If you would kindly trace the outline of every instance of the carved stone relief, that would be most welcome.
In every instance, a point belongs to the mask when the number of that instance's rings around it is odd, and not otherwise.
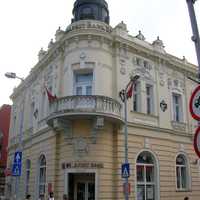
[[[83,157],[88,155],[89,151],[89,146],[86,140],[86,139],[79,137],[81,138],[75,138],[73,139],[74,151],[75,156],[79,157]]]
[[[138,57],[133,57],[132,62],[135,69],[133,70],[132,70],[131,74],[137,74],[141,76],[143,78],[147,80],[153,81],[154,79],[152,75],[153,68],[151,63],[148,61],[142,58]]]
[[[164,86],[165,84],[165,78],[166,70],[164,66],[162,64],[159,68],[159,77],[160,81],[159,79],[160,86]]]
[[[124,59],[120,59],[120,73],[123,75],[127,74],[126,73],[126,61]]]
[[[168,89],[171,89],[176,90],[182,93],[183,93],[185,89],[184,88],[184,84],[183,80],[177,79],[168,78]]]

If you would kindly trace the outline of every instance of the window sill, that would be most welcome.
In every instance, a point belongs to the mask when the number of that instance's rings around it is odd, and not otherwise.
[[[145,117],[154,118],[158,118],[158,116],[154,114],[149,114],[136,111],[131,110],[130,112],[136,115],[147,116]]]
[[[177,130],[182,132],[186,132],[187,126],[187,124],[183,122],[171,121],[171,123],[172,129]]]
[[[192,190],[190,189],[177,189],[176,192],[192,192]]]
[[[138,123],[150,125],[157,126],[158,124],[158,116],[151,114],[151,115],[144,113],[139,112],[131,111],[131,116],[130,121],[132,121]]]

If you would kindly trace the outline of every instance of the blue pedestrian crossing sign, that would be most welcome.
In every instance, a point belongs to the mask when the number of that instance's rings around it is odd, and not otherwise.
[[[18,151],[16,152],[15,152],[13,165],[12,168],[12,176],[21,176],[22,161],[22,152]]]
[[[128,163],[124,163],[123,165],[122,163],[121,170],[121,174],[122,178],[128,178],[130,175],[130,164]]]

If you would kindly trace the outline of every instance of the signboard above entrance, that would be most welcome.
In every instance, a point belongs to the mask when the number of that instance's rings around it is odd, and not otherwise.
[[[104,168],[104,164],[103,163],[93,162],[70,162],[68,163],[62,163],[62,169],[66,169],[77,168],[84,168],[91,169]]]

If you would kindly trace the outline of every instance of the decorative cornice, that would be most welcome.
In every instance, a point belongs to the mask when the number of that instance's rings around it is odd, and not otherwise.
[[[161,133],[166,133],[171,134],[177,136],[179,136],[187,138],[191,138],[191,134],[186,132],[181,131],[172,129],[161,128],[161,127],[143,124],[130,122],[129,121],[128,126],[136,128],[145,129],[147,130],[156,132],[160,134]],[[161,138],[163,138],[163,136],[158,136]],[[133,133],[136,134],[136,133],[137,132]]]
[[[140,55],[160,63],[164,63],[170,68],[180,71],[186,75],[196,76],[197,70],[196,66],[185,61],[185,59],[180,59],[176,57],[166,53],[164,54],[158,51],[154,51],[153,46],[145,41],[141,41],[148,45],[142,45],[142,43],[138,43],[134,41],[135,37],[128,36],[128,39],[112,33],[113,29],[108,25],[98,21],[82,20],[72,24],[68,26],[66,32],[63,31],[63,35],[61,39],[53,43],[50,48],[45,54],[41,60],[35,65],[30,72],[29,76],[25,80],[25,82],[21,84],[16,88],[11,96],[12,99],[19,95],[19,94],[25,87],[29,87],[33,81],[37,79],[37,75],[50,63],[61,56],[63,56],[67,49],[69,44],[73,41],[79,42],[82,38],[87,38],[87,40],[99,40],[100,43],[104,42],[109,44],[110,50],[112,49],[113,53],[111,54],[116,54],[128,59],[128,52],[133,52]],[[119,49],[120,48],[124,50],[124,54],[114,50]],[[91,46],[88,47],[92,48]]]

